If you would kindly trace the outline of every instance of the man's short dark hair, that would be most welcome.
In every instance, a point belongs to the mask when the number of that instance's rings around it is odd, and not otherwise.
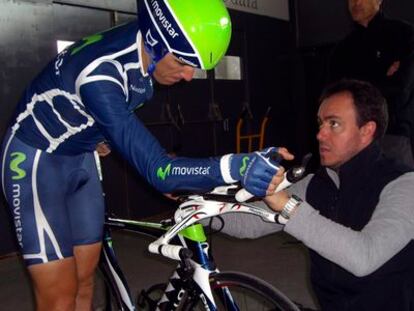
[[[326,99],[336,94],[346,92],[352,96],[357,114],[357,123],[359,127],[364,125],[370,121],[374,121],[377,127],[374,136],[375,140],[381,139],[384,135],[388,124],[388,113],[386,100],[378,89],[368,82],[349,79],[343,79],[327,86],[323,91],[319,99],[319,105]]]

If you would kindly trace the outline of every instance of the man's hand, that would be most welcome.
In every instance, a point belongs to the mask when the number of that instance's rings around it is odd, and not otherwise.
[[[273,194],[279,185],[284,179],[284,175],[285,171],[284,167],[283,167],[279,165],[279,169],[275,175],[273,177],[266,192],[266,195],[270,195]],[[289,161],[294,159],[294,155],[289,152],[287,148],[281,147],[278,148],[278,153],[282,158],[284,160],[289,160]]]
[[[284,174],[285,170],[281,166],[277,173],[273,177],[269,185],[268,191],[266,193],[266,197],[264,197],[264,202],[272,209],[277,212],[281,211],[289,199],[289,196],[287,192],[283,190],[276,193],[275,192],[280,183],[284,180]],[[281,155],[284,160],[293,160],[294,156],[285,148],[282,147],[278,149],[278,153]]]
[[[263,199],[264,201],[268,206],[268,207],[277,212],[281,212],[284,206],[285,206],[289,199],[289,194],[284,190],[283,190],[276,193],[273,192],[272,194],[268,195]]]

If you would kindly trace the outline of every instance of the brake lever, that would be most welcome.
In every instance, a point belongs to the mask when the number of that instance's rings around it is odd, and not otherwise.
[[[302,160],[301,164],[293,167],[286,172],[286,178],[290,183],[294,183],[298,181],[304,177],[305,175],[307,166],[312,156],[312,153],[307,153],[302,159]]]

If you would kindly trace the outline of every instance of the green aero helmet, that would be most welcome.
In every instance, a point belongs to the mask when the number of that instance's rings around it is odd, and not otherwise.
[[[144,45],[146,50],[150,55],[152,59],[152,63],[149,68],[149,72],[155,71],[155,66],[167,53],[171,53],[184,63],[191,66],[207,70],[214,68],[225,54],[230,42],[231,34],[231,22],[229,14],[222,0],[140,0],[138,6],[138,19],[140,30],[144,39]]]

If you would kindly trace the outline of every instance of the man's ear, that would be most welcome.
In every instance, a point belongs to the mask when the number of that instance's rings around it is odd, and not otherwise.
[[[363,139],[367,139],[367,143],[368,141],[369,143],[373,140],[377,127],[376,122],[372,121],[369,121],[361,127],[361,132]]]

